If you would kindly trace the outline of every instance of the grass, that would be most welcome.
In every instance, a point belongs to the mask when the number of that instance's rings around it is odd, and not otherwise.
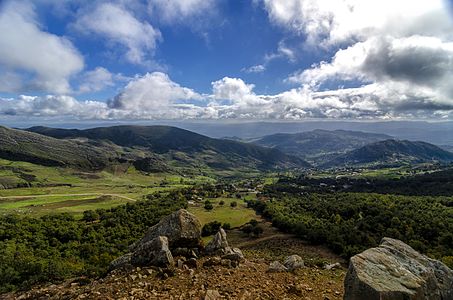
[[[16,162],[0,159],[0,187],[14,187],[19,183],[30,187],[0,189],[0,213],[5,214],[13,212],[39,216],[46,213],[63,212],[68,212],[80,217],[84,210],[103,208],[108,208],[129,202],[143,199],[145,195],[158,192],[182,188],[198,183],[210,182],[214,179],[202,176],[184,176],[163,173],[153,174],[146,174],[138,171],[131,167],[126,170],[109,172],[105,171],[99,172],[83,172],[69,168],[47,167],[25,162]]]
[[[256,214],[254,210],[247,208],[245,203],[242,199],[228,198],[218,198],[214,199],[208,199],[213,204],[214,208],[210,211],[206,210],[203,203],[198,203],[198,204],[189,206],[188,210],[196,216],[198,217],[202,225],[214,221],[218,221],[222,223],[229,223],[233,228],[238,227],[248,222],[252,219],[256,219],[260,218]],[[233,208],[229,205],[234,201],[238,203],[237,207]],[[222,199],[225,203],[222,207],[219,203]]]

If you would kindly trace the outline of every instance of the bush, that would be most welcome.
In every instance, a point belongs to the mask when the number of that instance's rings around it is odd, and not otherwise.
[[[204,208],[209,211],[213,209],[213,207],[212,203],[208,202],[209,203],[205,203]]]
[[[220,206],[223,206],[225,203],[222,199],[219,203]]]
[[[206,224],[202,227],[202,231],[201,235],[204,237],[212,235],[217,233],[222,225],[220,222],[216,221],[212,221],[212,222]]]
[[[251,219],[248,223],[255,227],[256,226],[258,225],[258,221],[255,219]]]
[[[229,223],[224,223],[222,226],[223,229],[226,230],[230,230],[231,228],[231,224]]]
[[[233,208],[238,206],[236,205],[238,205],[236,201],[234,201],[230,203],[230,206]]]
[[[247,234],[251,234],[253,231],[254,227],[250,224],[247,224],[243,226],[241,230],[243,232]]]

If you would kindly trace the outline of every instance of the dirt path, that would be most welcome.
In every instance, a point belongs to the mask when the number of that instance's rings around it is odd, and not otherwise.
[[[75,196],[109,196],[116,197],[134,202],[138,200],[122,195],[118,194],[104,193],[79,193],[77,194],[44,194],[34,195],[16,196],[0,197],[0,200],[4,200],[25,199],[38,198],[47,197],[54,197]]]
[[[275,234],[268,236],[263,237],[254,239],[249,241],[243,242],[236,245],[234,246],[240,248],[244,248],[249,247],[255,245],[264,241],[267,241],[276,238],[292,238],[295,236],[290,234],[278,233],[280,234]]]

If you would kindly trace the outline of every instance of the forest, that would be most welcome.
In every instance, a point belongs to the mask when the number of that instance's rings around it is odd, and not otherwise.
[[[350,257],[370,247],[377,246],[383,237],[390,237],[402,240],[410,245],[415,249],[434,258],[440,259],[453,268],[453,198],[442,196],[417,196],[385,195],[374,193],[304,193],[294,192],[290,189],[283,191],[282,185],[277,184],[278,190],[270,185],[258,200],[248,201],[248,205],[255,209],[282,231],[292,233],[314,244],[326,244],[334,251],[346,258]]]
[[[0,293],[18,289],[24,289],[41,282],[55,282],[70,277],[79,276],[94,277],[105,274],[111,261],[127,251],[127,247],[143,235],[147,228],[159,221],[161,217],[187,205],[187,201],[180,191],[149,196],[147,200],[131,203],[106,210],[102,209],[86,211],[82,219],[78,220],[68,213],[48,215],[38,218],[29,217],[21,215],[10,214],[0,217]]]

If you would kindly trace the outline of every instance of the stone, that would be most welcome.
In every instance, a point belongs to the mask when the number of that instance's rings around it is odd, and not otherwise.
[[[278,261],[274,261],[269,265],[268,272],[273,273],[283,272],[287,272],[288,270],[288,268],[286,267]]]
[[[304,262],[303,260],[300,256],[296,255],[293,255],[286,257],[283,264],[289,271],[292,271],[304,267]]]
[[[419,253],[401,241],[389,238],[384,238],[378,247],[369,249],[352,257],[350,260],[349,268],[344,283],[345,291],[344,300],[375,299],[389,299],[420,300],[424,299],[435,300],[440,300],[453,299],[453,271],[439,261],[427,257]]]
[[[221,298],[221,297],[220,293],[216,290],[207,290],[206,294],[204,298],[204,300],[217,300]]]
[[[183,263],[189,268],[192,269],[196,269],[198,268],[198,264],[197,259],[193,258],[191,258],[187,260]]]
[[[205,267],[216,266],[221,265],[221,261],[222,261],[220,257],[212,257],[208,259],[203,263],[204,268]]]
[[[182,248],[199,248],[201,244],[201,223],[195,216],[184,209],[181,209],[165,217],[157,224],[148,229],[148,230],[144,237],[130,247],[131,252],[134,252],[140,245],[151,241],[160,236],[166,236],[168,239],[169,249]]]
[[[131,260],[132,254],[130,253],[128,253],[114,260],[110,263],[109,268],[111,270],[117,269],[132,268],[132,265]]]
[[[158,236],[152,240],[142,243],[138,246],[132,254],[131,259],[131,263],[135,265],[150,266],[148,265],[165,267],[174,265],[174,260],[172,255],[169,249],[167,237],[163,236]]]
[[[226,254],[222,256],[222,259],[227,259],[232,261],[236,261],[238,262],[243,261],[245,260],[244,256],[242,252],[239,248],[234,248],[229,250],[229,253]]]
[[[220,228],[220,229],[215,235],[211,241],[208,244],[204,250],[208,253],[222,253],[222,254],[227,252],[231,249],[230,248],[228,244],[227,237],[226,233],[223,228]]]
[[[341,264],[337,262],[338,263],[328,264],[324,265],[324,269],[326,270],[330,270],[338,268],[342,267],[341,266]]]

